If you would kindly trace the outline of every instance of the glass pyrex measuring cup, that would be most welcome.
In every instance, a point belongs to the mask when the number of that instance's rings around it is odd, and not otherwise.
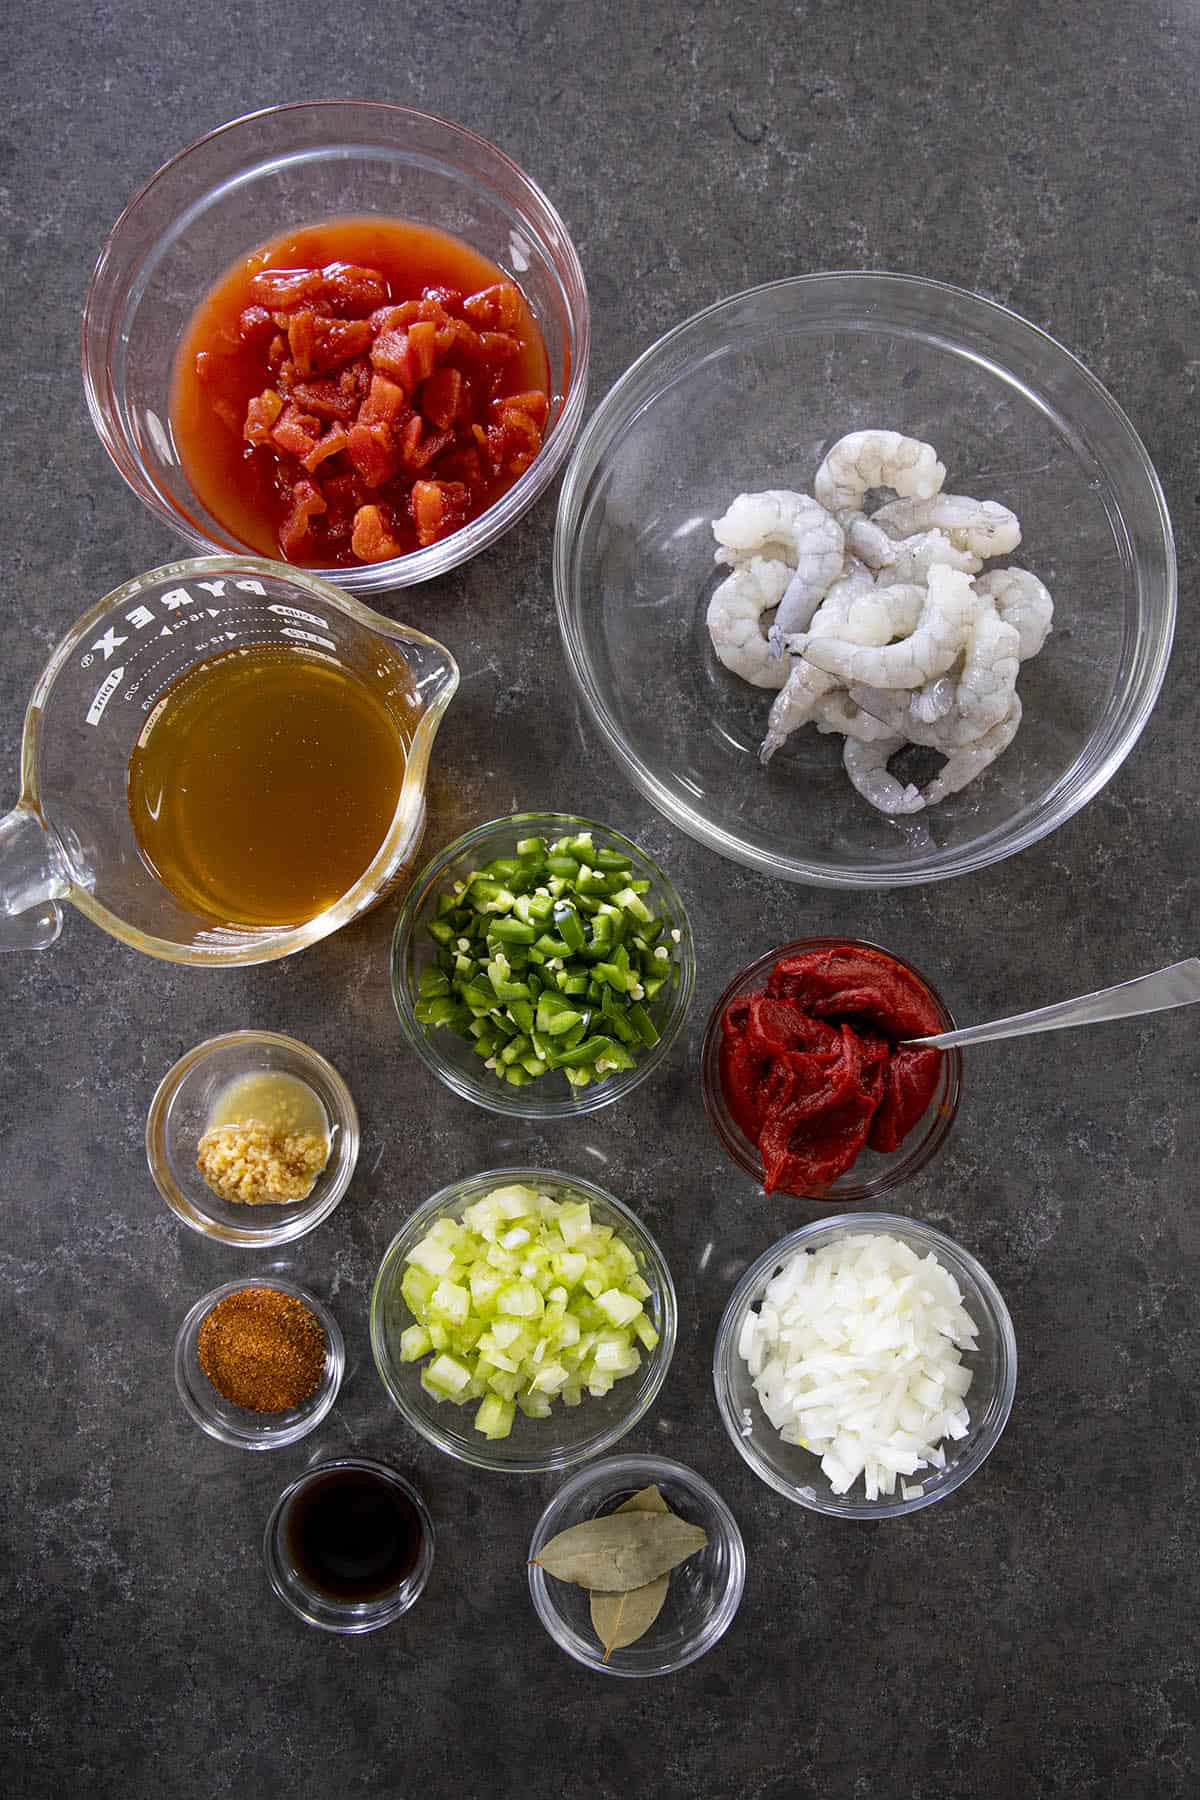
[[[375,904],[399,880],[418,847],[425,819],[425,786],[432,742],[459,681],[458,665],[441,643],[386,618],[307,572],[253,557],[223,556],[174,562],[128,582],[84,614],[58,644],[37,683],[24,720],[20,801],[0,823],[0,950],[39,949],[53,943],[62,929],[62,901],[68,901],[108,932],[147,954],[177,962],[213,966],[256,963],[283,957],[326,936]],[[370,680],[377,691],[398,693],[405,669],[417,699],[406,694],[407,749],[403,779],[391,825],[373,860],[348,892],[302,925],[270,927],[226,924],[189,909],[158,880],[139,853],[128,808],[128,762],[148,717],[167,686],[201,662],[234,647],[293,646]]]

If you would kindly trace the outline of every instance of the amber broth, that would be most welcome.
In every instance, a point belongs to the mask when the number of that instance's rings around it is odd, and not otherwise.
[[[285,927],[298,925],[327,909],[353,887],[376,856],[394,818],[417,714],[417,698],[408,669],[395,658],[380,658],[376,683],[303,649],[276,645],[228,650],[193,667],[167,689],[143,729],[130,761],[128,803],[137,844],[149,868],[183,905],[229,925]]]
[[[249,284],[254,275],[266,268],[321,267],[337,260],[370,267],[386,276],[393,304],[419,297],[424,287],[441,285],[469,293],[499,281],[513,281],[495,263],[452,235],[414,222],[376,217],[344,217],[284,234],[241,259],[215,283],[186,326],[175,361],[170,412],[174,438],[185,475],[202,504],[239,542],[272,558],[279,555],[277,531],[286,506],[272,483],[270,463],[222,419],[213,401],[223,401],[236,421],[244,419],[249,400],[264,387],[263,349],[239,341],[238,318],[250,301]],[[522,348],[507,369],[502,392],[550,391],[549,362],[538,327],[527,305],[515,334]],[[221,388],[202,385],[195,370],[198,352],[220,352]]]

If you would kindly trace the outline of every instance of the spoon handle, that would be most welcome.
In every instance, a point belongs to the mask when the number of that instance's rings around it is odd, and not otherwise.
[[[1098,1023],[1171,1009],[1200,1001],[1200,959],[1191,958],[1111,987],[1004,1019],[905,1041],[916,1046],[943,1048],[973,1044]]]

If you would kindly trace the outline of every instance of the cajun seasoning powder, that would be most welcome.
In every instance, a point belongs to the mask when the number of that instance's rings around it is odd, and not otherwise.
[[[279,1413],[299,1406],[315,1392],[322,1379],[328,1354],[325,1332],[311,1309],[295,1297],[273,1288],[249,1287],[224,1297],[206,1316],[199,1330],[197,1346],[200,1368],[225,1400],[257,1413]]]

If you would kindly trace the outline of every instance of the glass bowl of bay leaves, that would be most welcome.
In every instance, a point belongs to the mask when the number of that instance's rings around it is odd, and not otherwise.
[[[590,1670],[625,1678],[640,1678],[677,1672],[707,1653],[725,1633],[738,1610],[745,1579],[745,1553],[740,1530],[727,1505],[707,1482],[687,1467],[665,1458],[629,1455],[609,1458],[580,1470],[560,1488],[538,1521],[529,1550],[528,1578],[533,1605],[545,1629],[563,1651]]]

